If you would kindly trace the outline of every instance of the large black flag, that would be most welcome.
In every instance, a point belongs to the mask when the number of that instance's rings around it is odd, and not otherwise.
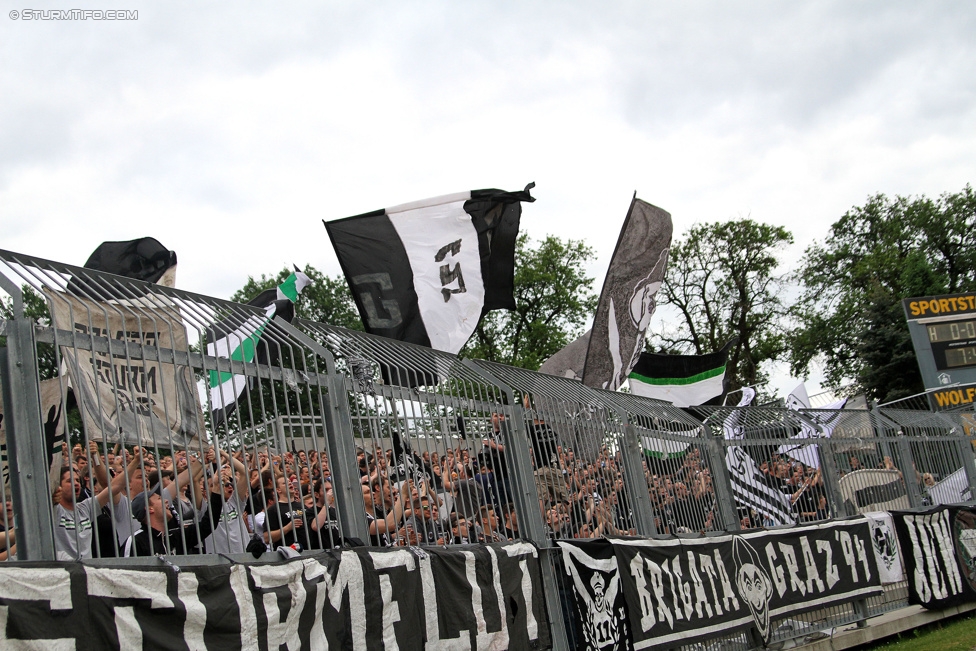
[[[529,184],[523,191],[477,190],[420,201],[330,222],[324,222],[368,333],[456,353],[462,348],[487,310],[514,309],[514,258],[522,201],[535,201],[528,192],[535,184]]]
[[[105,241],[97,247],[85,263],[85,268],[152,283],[173,287],[175,283],[176,253],[167,249],[157,240],[151,236],[129,241]],[[69,282],[67,289],[68,293],[100,300],[123,299],[130,298],[142,292],[131,286],[116,285],[110,278],[88,283],[86,278],[74,277]]]
[[[624,383],[644,348],[645,333],[656,306],[656,293],[663,283],[673,228],[670,213],[637,198],[635,193],[619,237],[604,283],[590,336],[583,376],[583,383],[591,387],[616,390]]]
[[[84,266],[88,268],[137,279],[157,284],[166,271],[177,264],[176,253],[166,249],[157,239],[150,237],[146,237],[135,240],[104,242],[95,249]]]
[[[619,236],[617,245],[610,263],[595,315],[593,329],[552,356],[540,367],[540,372],[579,380],[590,387],[617,390],[627,378],[643,350],[646,331],[656,306],[656,293],[663,282],[673,228],[670,213],[639,199],[634,195]]]

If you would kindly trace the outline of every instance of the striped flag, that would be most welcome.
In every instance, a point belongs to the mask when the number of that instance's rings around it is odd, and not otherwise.
[[[766,478],[746,449],[744,445],[726,445],[726,465],[729,471],[734,499],[739,507],[752,510],[769,518],[779,525],[796,523],[788,496],[766,483]],[[743,414],[742,409],[750,404],[756,395],[754,390],[748,387],[743,389],[743,395],[737,407],[726,419],[723,424],[724,438],[728,441],[744,441],[744,428],[741,424]]]
[[[648,353],[643,353],[629,375],[630,390],[634,394],[670,402],[677,407],[688,407],[706,404],[711,399],[724,396],[725,392],[726,360],[732,341],[717,352],[704,355],[671,355]]]
[[[520,224],[521,202],[535,201],[528,192],[535,184],[530,184],[522,191],[476,190],[419,201],[324,223],[368,333],[457,354],[464,345],[487,310],[516,308],[513,291],[516,241]]]
[[[310,277],[297,270],[275,289],[266,290],[250,301],[248,305],[264,309],[264,314],[252,316],[241,323],[233,323],[228,318],[207,330],[207,355],[248,363],[256,361],[272,364],[277,352],[275,347],[259,346],[262,335],[273,319],[278,316],[290,322],[294,316],[294,306],[302,290],[311,283]],[[209,384],[212,421],[214,425],[224,421],[235,409],[239,397],[249,384],[244,375],[212,370],[209,374]]]

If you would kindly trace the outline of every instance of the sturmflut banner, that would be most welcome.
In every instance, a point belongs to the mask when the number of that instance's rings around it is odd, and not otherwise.
[[[517,542],[446,549],[349,550],[263,565],[229,565],[176,568],[158,563],[123,567],[96,567],[79,563],[25,563],[0,566],[0,649],[15,645],[15,641],[43,641],[29,648],[62,649],[238,649],[259,650],[340,649],[352,651],[439,648],[458,650],[548,649],[551,645],[537,549],[530,544]]]
[[[882,591],[868,523],[861,519],[779,531],[696,539],[653,540],[615,539],[589,543],[558,542],[563,551],[564,566],[574,588],[581,649],[641,649],[666,648],[727,634],[754,626],[768,643],[775,620],[814,609],[866,598]],[[615,616],[615,637],[605,633],[608,617]]]
[[[61,351],[83,418],[88,439],[147,446],[160,445],[189,446],[204,432],[204,422],[190,366],[134,357],[118,352],[95,352],[62,344]],[[50,291],[53,322],[58,329],[98,338],[108,338],[131,345],[146,347],[148,356],[161,350],[188,353],[186,332],[181,316],[175,307],[132,301],[99,302]]]

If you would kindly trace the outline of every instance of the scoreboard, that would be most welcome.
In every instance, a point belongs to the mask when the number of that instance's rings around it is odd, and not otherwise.
[[[952,385],[976,383],[976,293],[921,297],[904,299],[903,303],[913,344],[923,380],[926,389],[937,389]]]

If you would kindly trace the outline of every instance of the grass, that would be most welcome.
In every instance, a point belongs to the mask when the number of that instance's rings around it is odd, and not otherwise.
[[[949,620],[945,620],[902,633],[878,643],[858,647],[858,651],[970,651],[976,648],[976,614],[968,614]]]

